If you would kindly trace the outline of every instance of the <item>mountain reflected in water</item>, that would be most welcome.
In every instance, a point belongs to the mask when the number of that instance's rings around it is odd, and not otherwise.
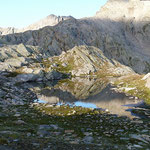
[[[44,85],[44,84],[33,85],[31,88],[34,92],[36,92],[38,98],[38,102],[44,103],[57,104],[59,105],[64,104],[68,104],[74,106],[78,106],[94,108],[99,108],[107,110],[112,114],[116,114],[120,116],[129,116],[127,117],[131,118],[135,117],[131,114],[131,112],[126,110],[133,108],[133,106],[137,105],[142,102],[141,101],[136,99],[133,97],[127,96],[123,93],[119,93],[115,91],[113,87],[109,84],[108,80],[100,79],[77,78],[76,78],[71,78],[73,79],[69,79],[58,81],[60,82],[53,84],[55,83],[50,82]]]

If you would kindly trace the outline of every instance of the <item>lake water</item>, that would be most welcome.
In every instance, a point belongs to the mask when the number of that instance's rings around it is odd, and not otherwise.
[[[107,111],[108,111],[112,114],[115,114],[121,116],[126,116],[130,118],[133,118],[138,116],[137,114],[131,113],[131,110],[142,105],[143,105],[143,101],[138,99],[137,98],[132,96],[128,96],[123,93],[119,93],[115,91],[113,87],[109,84],[109,82],[102,79],[96,79],[76,78],[71,78],[73,79],[64,80],[56,82],[48,82],[45,84],[41,83],[32,85],[32,90],[37,93],[37,99],[33,102],[43,103],[47,103],[57,105],[63,105],[78,106],[90,108],[101,109]]]

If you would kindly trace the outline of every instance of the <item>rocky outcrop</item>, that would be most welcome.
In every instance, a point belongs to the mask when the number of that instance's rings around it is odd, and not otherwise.
[[[44,53],[42,49],[38,47],[21,44],[17,45],[5,45],[0,48],[0,71],[3,72],[8,72],[7,76],[9,77],[13,77],[13,81],[16,82],[22,82],[35,81],[52,80],[57,79],[61,79],[65,76],[63,75],[65,74],[57,72],[54,70],[43,67],[43,60],[46,54]]]
[[[38,62],[38,60],[42,58],[41,55],[45,55],[42,53],[42,49],[37,47],[21,44],[17,45],[4,45],[0,47],[0,70],[3,71],[7,70],[8,71],[13,70],[18,67],[18,68],[34,62]]]
[[[100,49],[90,46],[77,46],[67,52],[65,52],[59,56],[55,57],[51,60],[50,60],[46,63],[50,63],[55,62],[56,66],[55,69],[59,71],[71,73],[72,76],[82,76],[86,75],[92,76],[107,75],[111,75],[111,76],[115,75],[119,76],[123,75],[130,74],[134,73],[134,71],[128,67],[120,64],[120,63],[112,59],[111,60],[106,57]],[[65,65],[65,66],[63,65],[64,63]]]
[[[112,59],[111,60],[106,57],[101,50],[95,47],[89,46],[77,46],[70,50],[66,52],[64,52],[59,56],[50,57],[50,55],[46,54],[43,50],[38,47],[21,44],[17,45],[13,45],[3,46],[0,49],[0,61],[1,59],[0,67],[0,71],[7,72],[8,72],[8,77],[12,77],[14,82],[42,81],[60,79],[70,76],[89,76],[93,77],[108,76],[120,76],[130,74],[134,74],[134,71],[128,67],[123,65],[116,61]]]

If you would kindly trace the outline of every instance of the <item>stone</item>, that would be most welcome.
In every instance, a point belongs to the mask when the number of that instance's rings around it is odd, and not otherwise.
[[[41,137],[47,137],[51,135],[49,131],[44,130],[40,130],[36,133]]]
[[[87,136],[91,136],[92,134],[92,132],[84,132],[84,135]]]
[[[22,55],[22,56],[27,57],[31,54],[30,53],[27,49],[23,43],[22,43],[18,45],[16,50],[18,50],[16,51]]]
[[[59,66],[55,63],[53,63],[51,67],[57,67]]]
[[[134,144],[133,147],[137,148],[141,148],[139,149],[143,148],[141,145]]]
[[[0,89],[0,98],[4,97],[6,95],[6,91],[5,93],[4,91]]]
[[[126,66],[122,65],[118,62],[117,61],[113,61],[111,62],[104,54],[101,50],[95,47],[91,46],[77,46],[75,47],[67,52],[68,53],[64,53],[59,56],[59,59],[62,64],[68,64],[68,68],[70,68],[70,70],[66,70],[70,72],[72,76],[87,76],[92,74],[92,77],[96,72],[100,71],[105,74],[120,75],[134,74],[134,71],[130,68]],[[54,66],[56,67],[55,69],[59,68],[59,66]],[[71,57],[71,61],[72,62],[68,63],[70,59]],[[118,67],[119,66],[121,67]]]
[[[18,113],[17,113],[13,116],[18,117],[22,116]]]
[[[63,77],[63,74],[58,72],[54,70],[55,71],[53,71],[46,73],[46,76],[45,74],[46,79],[50,80],[54,80],[55,78],[55,80],[60,79]]]
[[[22,60],[14,58],[9,58],[11,59],[8,59],[5,63],[10,66],[15,67],[21,67],[24,62],[25,64],[25,60]]]
[[[62,63],[63,68],[64,67],[67,67],[67,64],[66,63]]]
[[[83,138],[83,142],[87,144],[89,144],[93,142],[94,140],[95,139],[91,136],[86,136]]]
[[[3,150],[13,150],[13,149],[5,145],[0,145],[0,149]]]
[[[40,130],[46,129],[45,130],[52,128],[48,125],[40,125],[39,127],[39,131]]]
[[[26,67],[25,66],[22,70],[22,72],[28,74],[33,73],[33,69]]]
[[[141,80],[148,80],[146,79],[150,78],[150,73],[146,74]]]
[[[146,82],[145,85],[145,87],[150,88],[150,73],[146,74],[142,79],[143,80]]]
[[[145,143],[149,144],[150,140],[150,137],[146,135],[140,135],[132,134],[129,136],[133,139],[135,139]]]
[[[20,74],[16,76],[14,80],[14,82],[18,83],[32,81],[34,81],[38,78],[33,74]]]
[[[56,130],[59,128],[58,125],[52,124],[51,123],[50,127]]]
[[[65,130],[65,133],[73,133],[75,131],[73,130]]]
[[[23,124],[27,124],[22,120],[18,120],[16,121],[15,122],[15,123],[20,125]]]

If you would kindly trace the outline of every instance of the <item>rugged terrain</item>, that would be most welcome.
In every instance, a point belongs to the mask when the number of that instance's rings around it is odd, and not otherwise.
[[[14,28],[0,29],[0,105],[0,149],[6,150],[33,149],[39,150],[60,149],[130,149],[144,149],[149,150],[150,144],[150,124],[149,120],[150,116],[149,106],[150,102],[150,74],[143,74],[150,72],[149,40],[150,20],[149,16],[150,2],[137,0],[109,0],[93,17],[89,18],[76,19],[72,17],[59,17],[51,15],[28,27],[20,30]],[[91,96],[98,108],[94,109],[67,105],[64,102],[80,100],[84,102],[90,102]],[[127,110],[119,105],[124,105],[124,102],[128,104],[131,98],[134,101],[143,100],[142,106]],[[43,104],[35,102],[40,99],[47,101],[50,104]],[[109,111],[103,110],[107,104]],[[56,102],[63,102],[63,105],[57,105]],[[117,110],[119,110],[119,116],[115,115]],[[116,105],[117,97],[119,100]]]
[[[94,77],[107,75],[112,76],[118,76],[130,74],[135,74],[133,70],[126,66],[122,65],[118,62],[114,60],[110,60],[106,57],[104,56],[103,52],[99,49],[94,47],[86,46],[80,46],[76,47],[66,52],[62,52],[64,53],[59,56],[51,57],[45,51],[34,46],[26,46],[22,44],[17,45],[9,46],[4,46],[0,48],[0,60],[1,58],[0,68],[2,72],[7,72],[7,76],[11,78],[13,78],[13,80],[17,82],[38,81],[43,81],[56,79],[60,79],[64,77],[75,76],[89,76]]]

